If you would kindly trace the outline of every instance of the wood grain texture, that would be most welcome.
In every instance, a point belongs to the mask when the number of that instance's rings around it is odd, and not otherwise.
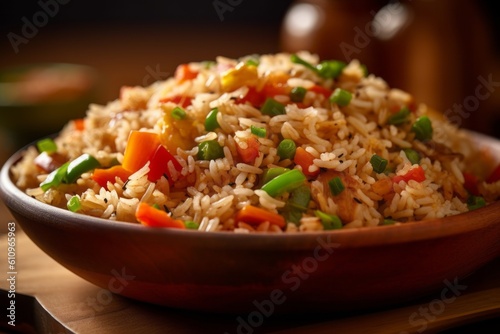
[[[217,315],[172,309],[133,301],[109,292],[87,282],[65,269],[39,249],[25,234],[17,234],[17,292],[36,297],[40,305],[35,311],[38,318],[38,333],[194,333],[238,333],[238,327],[243,322],[238,322],[238,316]],[[276,316],[265,317],[259,327],[239,327],[241,333],[289,333],[355,333],[416,333],[425,327],[425,333],[431,333],[486,319],[498,317],[500,322],[500,259],[497,259],[469,277],[458,282],[460,295],[454,298],[452,293],[445,293],[446,299],[454,299],[448,303],[444,303],[440,293],[422,298],[415,302],[384,310],[368,312],[324,315]],[[1,236],[0,241],[0,249],[6,249],[6,236]],[[433,321],[426,321],[422,309],[435,310],[427,315]],[[249,314],[241,314],[241,318],[248,324]],[[4,279],[0,283],[0,288],[7,289],[6,283]],[[6,272],[5,264],[1,263],[2,272]],[[51,316],[59,320],[60,324],[53,320]]]

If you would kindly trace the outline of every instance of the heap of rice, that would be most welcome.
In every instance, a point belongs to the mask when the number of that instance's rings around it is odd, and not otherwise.
[[[324,226],[315,211],[339,216],[344,228],[383,225],[389,218],[399,223],[453,215],[468,211],[467,199],[470,195],[464,187],[464,171],[486,176],[493,167],[484,152],[475,152],[466,133],[460,131],[422,104],[417,105],[410,94],[390,87],[383,79],[367,73],[358,60],[347,64],[338,77],[325,79],[309,67],[292,62],[290,54],[251,56],[236,60],[220,57],[214,62],[189,63],[187,67],[192,75],[187,77],[178,76],[144,87],[123,87],[119,99],[104,106],[91,105],[84,120],[83,130],[71,121],[55,140],[58,146],[58,155],[70,161],[83,153],[91,153],[104,167],[122,161],[131,130],[151,131],[160,134],[163,143],[183,166],[171,186],[165,176],[155,182],[148,181],[148,163],[125,180],[118,179],[102,187],[92,180],[92,171],[82,174],[75,184],[66,184],[43,191],[39,186],[49,172],[41,170],[33,162],[39,153],[34,147],[28,149],[22,161],[12,169],[18,186],[31,196],[48,204],[65,208],[69,199],[77,195],[81,203],[80,213],[117,221],[136,222],[135,212],[140,202],[155,204],[169,212],[173,218],[199,223],[198,230],[247,232],[260,231],[290,232],[323,230]],[[261,177],[265,170],[279,166],[291,169],[302,169],[293,159],[280,159],[276,147],[284,139],[291,139],[313,157],[313,163],[305,173],[312,197],[299,222],[288,221],[283,229],[266,221],[255,224],[235,221],[235,212],[250,204],[282,215],[290,194],[286,193],[273,197],[261,189]],[[264,92],[285,106],[285,113],[274,116],[265,115],[247,96]],[[223,157],[212,160],[198,160],[198,142],[216,139],[223,148]],[[411,125],[424,114],[432,120],[433,138],[427,141],[416,140]],[[480,195],[489,203],[497,199],[500,193],[500,182],[491,183],[479,182]],[[331,195],[324,175],[338,175],[346,187],[340,196]],[[350,103],[344,107],[331,102],[328,97],[338,87],[353,94]],[[251,161],[243,161],[240,151],[246,149],[250,136],[258,140],[258,155]],[[219,126],[212,131],[206,131],[204,125],[206,115],[214,108],[218,108],[217,121]],[[389,124],[388,119],[403,108],[409,108],[411,113],[403,124]],[[425,181],[397,179],[420,166],[425,172]],[[304,87],[307,91],[301,102],[293,102],[286,92],[294,87]],[[388,161],[388,169],[376,173],[370,161],[374,154]],[[171,116],[172,109],[180,105],[185,109],[186,119],[176,123]],[[301,51],[297,56],[316,66],[320,61],[316,55]],[[418,165],[411,163],[404,151],[411,148],[421,156]],[[172,140],[172,133],[191,145],[178,147]],[[265,135],[261,137],[251,133],[252,126],[265,129]],[[481,155],[486,163],[473,165],[469,162]],[[254,75],[237,71],[243,67]]]

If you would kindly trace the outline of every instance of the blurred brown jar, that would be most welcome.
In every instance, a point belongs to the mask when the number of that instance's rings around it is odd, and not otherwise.
[[[492,51],[493,39],[486,20],[474,0],[430,0],[394,1],[302,0],[294,3],[286,14],[282,29],[282,46],[285,51],[293,52],[303,49],[319,54],[321,58],[329,58],[349,60],[356,58],[368,66],[369,71],[385,79],[391,86],[406,90],[414,95],[417,100],[452,117],[457,125],[491,134],[500,135],[494,125],[500,117],[499,92],[486,91],[500,88],[492,86],[491,81],[500,82],[499,72]],[[476,97],[478,87],[490,81],[490,87],[481,89],[481,97]]]
[[[377,42],[373,37],[371,29],[371,21],[378,10],[384,5],[386,1],[376,0],[301,0],[292,4],[284,18],[281,38],[283,50],[291,52],[306,50],[317,54],[324,59],[332,59],[347,60],[358,59],[371,70],[380,67],[377,63],[380,59],[377,55]]]

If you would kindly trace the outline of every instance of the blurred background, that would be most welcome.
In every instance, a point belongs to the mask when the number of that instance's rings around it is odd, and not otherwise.
[[[391,86],[401,88],[413,93],[416,99],[444,113],[457,125],[500,137],[500,27],[494,16],[494,2],[466,0],[403,0],[399,2],[382,0],[310,0],[294,1],[236,0],[130,1],[106,0],[5,0],[0,3],[1,42],[0,49],[0,161],[4,159],[15,149],[37,138],[58,131],[65,122],[72,118],[83,117],[89,102],[104,103],[117,98],[121,85],[147,85],[172,75],[179,63],[214,59],[218,54],[230,57],[306,49],[319,54],[323,58],[350,60],[356,58],[368,66],[369,71],[383,77]]]

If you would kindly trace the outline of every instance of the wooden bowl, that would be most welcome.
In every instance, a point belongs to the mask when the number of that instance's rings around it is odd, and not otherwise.
[[[9,171],[11,167],[23,155],[21,151],[11,157],[3,167],[0,176],[0,194],[15,218],[30,238],[44,251],[65,267],[87,280],[112,292],[138,300],[178,308],[214,312],[259,312],[264,315],[276,312],[323,312],[357,310],[403,302],[434,292],[444,291],[450,294],[454,286],[477,269],[500,255],[500,202],[461,215],[393,226],[353,229],[328,232],[283,235],[267,234],[246,235],[223,232],[205,232],[149,228],[136,224],[115,222],[74,213],[44,204],[28,196],[12,183]],[[500,141],[480,135],[474,135],[479,143],[500,152]]]

